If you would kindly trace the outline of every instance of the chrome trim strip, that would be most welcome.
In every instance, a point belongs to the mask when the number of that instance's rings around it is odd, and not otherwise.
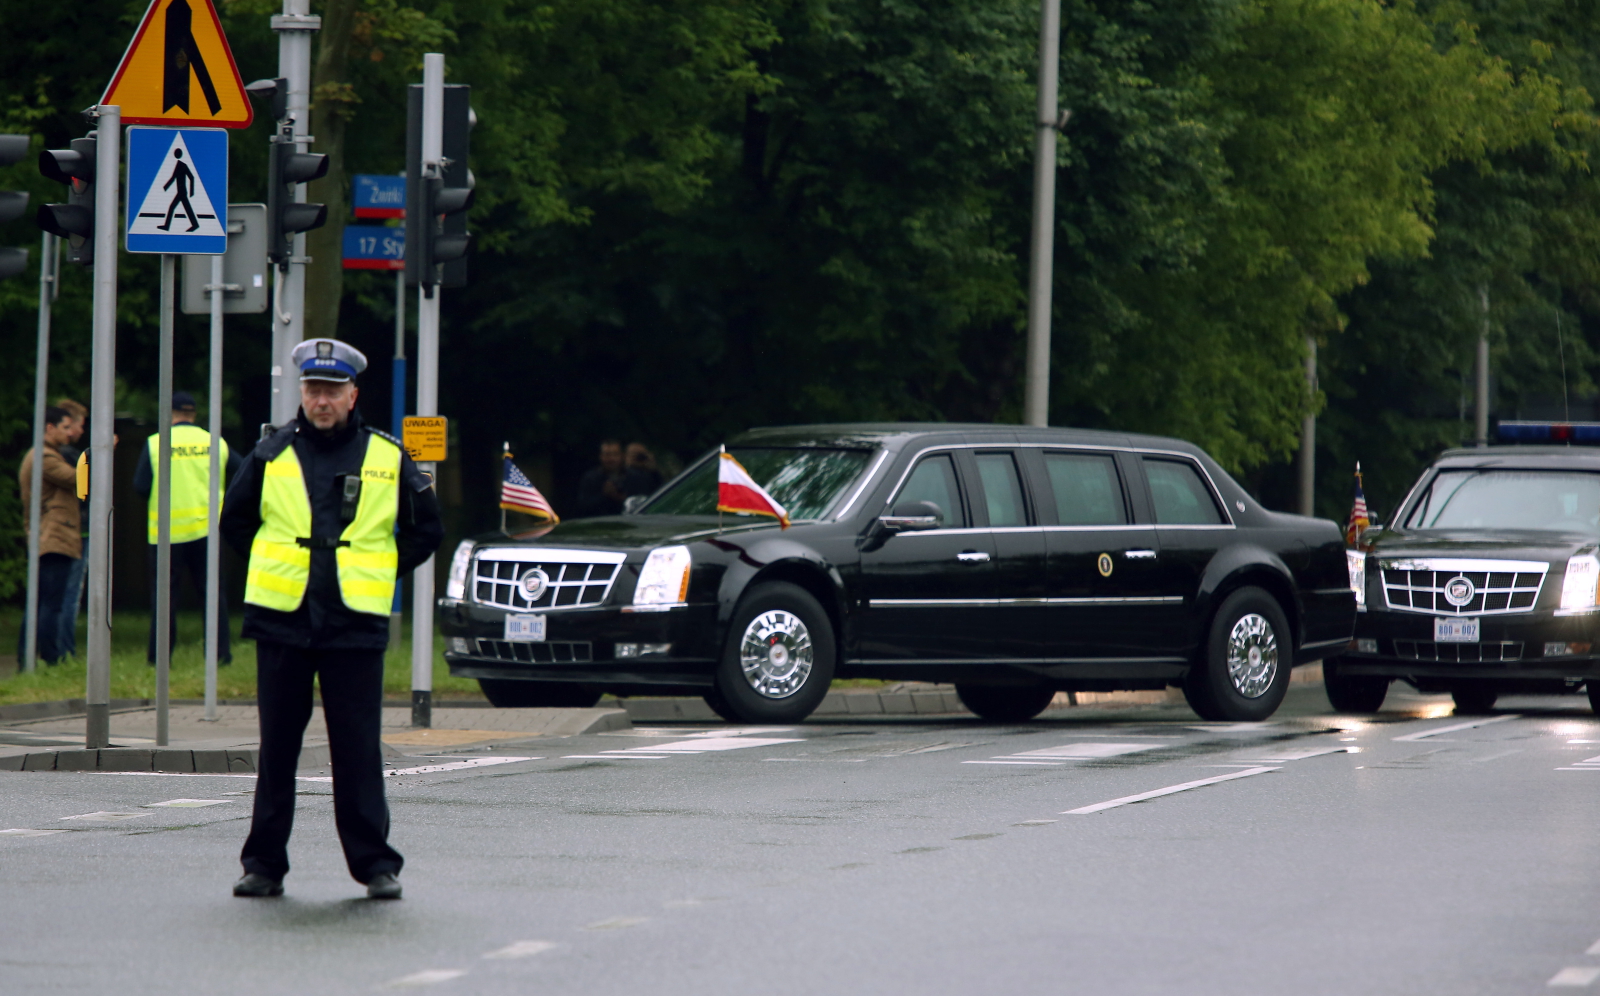
[[[645,613],[664,612],[688,607],[690,603],[684,602],[674,603],[656,603],[637,605],[627,605],[620,608],[621,613]]]
[[[510,546],[504,547],[485,544],[474,549],[475,559],[521,562],[534,562],[551,561],[569,563],[598,563],[621,564],[627,558],[624,552],[586,550],[538,546]]]
[[[1079,605],[1083,606],[1145,604],[1183,604],[1183,596],[1133,596],[1125,597],[1002,598],[978,599],[871,599],[868,603],[869,607],[895,607],[900,608],[986,606],[1007,606]]]
[[[1347,585],[1336,587],[1310,590],[1306,594],[1317,595],[1323,595],[1354,594],[1354,589]]]
[[[1379,558],[1379,567],[1383,570],[1408,570],[1504,573],[1544,573],[1551,567],[1547,561],[1527,561],[1492,559],[1408,557],[1399,555],[1385,559]]]
[[[885,447],[880,446],[877,455],[869,466],[855,490],[834,515],[829,518],[833,521],[837,521],[843,518],[873,481],[878,470],[889,455],[889,450]]]

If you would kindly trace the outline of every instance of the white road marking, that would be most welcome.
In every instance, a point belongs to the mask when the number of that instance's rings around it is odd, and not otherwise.
[[[1520,714],[1508,714],[1455,724],[1391,738],[1397,742],[1412,742],[1448,733],[1457,732],[1521,718]]]
[[[494,765],[541,759],[540,757],[480,757],[442,764],[395,769],[383,771],[384,777],[391,777],[400,775],[430,773],[459,770]],[[296,780],[325,783],[331,783],[334,779],[330,776],[299,776]]]
[[[432,985],[452,980],[466,974],[466,970],[455,970],[426,970],[392,980],[384,984],[384,988],[414,988]]]
[[[1276,721],[1271,722],[1244,722],[1226,723],[1222,722],[1188,725],[1188,729],[1210,732],[1228,732],[1251,731],[1279,725]]]
[[[1064,811],[1061,815],[1086,815],[1143,801],[1236,779],[1265,773],[1282,769],[1275,767],[1256,767],[1227,774],[1183,783],[1129,796],[1123,797],[1068,811]]]
[[[618,760],[657,760],[666,759],[667,755],[642,755],[614,754],[578,755],[565,755],[562,759],[595,759]]]
[[[1573,766],[1559,767],[1554,770],[1560,771],[1600,771],[1600,755],[1575,762]]]
[[[992,760],[972,760],[960,762],[964,764],[1020,765],[1029,766],[1059,766],[1065,764],[1065,761],[1046,761],[1012,760],[1000,758]]]
[[[140,808],[201,808],[229,803],[233,800],[212,800],[184,798],[149,804],[145,804]]]
[[[1590,955],[1600,955],[1600,940],[1598,940],[1586,950],[1585,954]]]
[[[1152,743],[1115,743],[1086,742],[1020,752],[1010,755],[998,756],[988,761],[965,761],[960,763],[973,764],[1059,764],[1064,761],[1099,759],[1153,749],[1164,745]]]
[[[1241,752],[1237,755],[1240,759],[1274,763],[1295,761],[1340,752],[1358,753],[1360,748],[1332,747],[1309,747],[1307,748],[1291,749],[1258,753],[1247,751]]]
[[[151,815],[144,813],[116,812],[96,812],[60,818],[64,820],[82,820],[90,822],[119,822]]]
[[[16,828],[10,829],[0,830],[0,835],[16,836],[23,837],[32,837],[43,836],[60,833],[66,833],[71,831],[61,829],[49,829],[43,830],[31,829]]]
[[[619,916],[600,921],[587,925],[582,929],[589,930],[603,930],[629,928],[648,922],[649,918],[641,917],[627,917]]]
[[[803,738],[768,738],[713,736],[704,736],[699,738],[613,751],[603,752],[608,756],[624,756],[644,754],[694,754],[707,752],[724,751],[797,742],[801,742]]]
[[[526,940],[516,942],[497,950],[486,953],[481,957],[488,959],[510,959],[527,957],[539,954],[557,947],[555,942],[539,940]]]
[[[1012,826],[1036,826],[1053,824],[1059,821],[1052,819],[1045,820],[1031,820],[1020,822]]]
[[[1600,978],[1600,967],[1590,966],[1570,966],[1562,969],[1548,981],[1547,986],[1556,987],[1585,987],[1590,985]]]

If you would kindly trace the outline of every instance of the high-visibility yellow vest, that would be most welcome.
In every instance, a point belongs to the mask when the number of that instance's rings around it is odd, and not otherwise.
[[[370,434],[361,470],[361,490],[355,518],[342,532],[335,552],[340,592],[345,605],[353,611],[387,616],[391,609],[397,569],[397,549],[394,532],[398,510],[401,451],[394,443],[376,434]],[[302,604],[310,574],[312,510],[303,474],[292,444],[265,465],[261,499],[261,524],[251,545],[245,602],[280,611],[294,611]]]
[[[207,538],[208,532],[209,478],[211,437],[207,431],[191,423],[175,423],[172,427],[171,484],[172,488],[170,540],[175,544]],[[159,433],[149,436],[148,449],[153,474],[148,513],[148,542],[153,545],[158,541],[159,437]],[[225,469],[229,453],[227,441],[221,440],[221,464]]]

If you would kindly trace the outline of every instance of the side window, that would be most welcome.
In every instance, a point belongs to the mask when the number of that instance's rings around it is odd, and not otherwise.
[[[980,453],[975,456],[988,513],[990,527],[1024,526],[1028,524],[1015,458],[1009,453]]]
[[[1113,455],[1046,453],[1043,458],[1054,495],[1058,522],[1062,525],[1122,525],[1128,522],[1122,489]]]
[[[921,459],[891,504],[891,508],[907,501],[928,501],[938,506],[943,514],[942,527],[947,528],[961,528],[967,525],[960,499],[953,462],[949,454],[936,454]]]
[[[1193,466],[1185,461],[1159,459],[1146,457],[1143,462],[1154,508],[1156,523],[1164,525],[1215,525],[1223,522],[1210,491]]]

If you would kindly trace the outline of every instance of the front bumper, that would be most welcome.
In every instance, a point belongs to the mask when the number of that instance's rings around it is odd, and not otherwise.
[[[633,607],[607,606],[546,612],[546,640],[537,642],[504,640],[506,610],[443,598],[438,602],[440,630],[445,639],[445,658],[451,674],[459,677],[576,682],[623,690],[637,686],[695,688],[710,687],[720,652],[716,605],[691,605],[651,612],[628,611]],[[618,657],[618,645],[669,647],[665,653]]]
[[[1477,643],[1434,642],[1434,615],[1371,608],[1359,615],[1350,647],[1339,659],[1338,672],[1349,675],[1377,675],[1410,679],[1426,684],[1429,678],[1579,681],[1600,678],[1600,612],[1562,615],[1550,610],[1479,616],[1481,640]],[[1567,648],[1563,654],[1552,644]]]

